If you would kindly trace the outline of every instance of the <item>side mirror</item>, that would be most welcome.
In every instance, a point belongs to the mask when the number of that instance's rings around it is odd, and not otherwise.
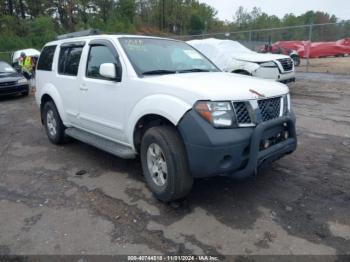
[[[117,75],[116,66],[112,63],[105,63],[100,65],[99,72],[100,75],[106,78],[112,79],[116,79]]]

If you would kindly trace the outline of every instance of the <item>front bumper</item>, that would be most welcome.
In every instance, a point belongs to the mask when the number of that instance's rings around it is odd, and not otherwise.
[[[296,78],[294,77],[292,78],[291,78],[283,80],[279,80],[279,82],[286,84],[293,82],[297,81],[296,80]]]
[[[259,69],[255,71],[252,75],[255,77],[273,80],[284,83],[295,82],[295,72],[294,70],[289,72],[283,72],[277,67],[260,67]]]
[[[264,163],[269,163],[295,151],[297,144],[297,140],[295,128],[295,118],[293,114],[283,117],[261,123],[253,128],[215,129],[195,112],[191,109],[184,117],[179,124],[178,127],[186,148],[189,166],[194,177],[209,177],[219,175],[226,175],[238,178],[244,178],[256,173],[257,169]],[[283,131],[288,131],[289,137],[263,150],[261,148],[262,141],[275,135]]]
[[[0,96],[14,95],[15,94],[27,92],[29,91],[29,85],[27,84],[23,84],[25,85],[18,85],[4,86],[0,87]]]

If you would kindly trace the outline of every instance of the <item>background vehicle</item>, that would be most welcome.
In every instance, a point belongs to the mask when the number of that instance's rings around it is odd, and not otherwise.
[[[221,69],[226,72],[236,73],[274,80],[286,83],[295,81],[295,74],[293,62],[289,56],[272,54],[260,54],[249,49],[242,45],[238,42],[230,40],[222,40],[211,38],[210,39],[196,40],[186,42],[191,45],[208,57],[211,60]]]
[[[290,56],[293,60],[295,66],[299,66],[301,61],[297,51],[292,49],[288,49],[276,44],[272,45],[271,44],[271,43],[263,46],[258,50],[260,51],[258,52],[263,53],[282,54]]]
[[[25,96],[29,95],[29,84],[27,80],[11,66],[5,62],[0,61],[0,96],[3,95],[8,95],[21,94]]]
[[[134,158],[140,154],[145,179],[149,187],[159,200],[169,201],[185,197],[191,189],[194,178],[224,174],[240,178],[246,177],[255,173],[260,165],[277,159],[294,151],[296,147],[295,120],[290,107],[290,100],[288,87],[282,84],[239,75],[221,72],[213,63],[186,43],[169,39],[135,36],[126,36],[100,35],[84,37],[72,37],[48,43],[44,48],[38,62],[36,84],[36,99],[48,137],[55,144],[64,143],[67,135],[123,158]]]

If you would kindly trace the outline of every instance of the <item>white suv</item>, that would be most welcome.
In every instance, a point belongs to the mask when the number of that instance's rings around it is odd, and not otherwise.
[[[222,72],[208,59],[184,42],[161,38],[124,35],[98,35],[77,37],[73,34],[64,39],[45,44],[38,62],[36,84],[36,100],[41,112],[42,122],[46,129],[49,140],[56,144],[64,143],[68,136],[87,143],[120,157],[128,159],[140,156],[144,175],[148,185],[157,198],[163,201],[170,201],[184,197],[191,190],[193,178],[223,175],[240,178],[255,174],[261,164],[270,162],[294,151],[297,144],[294,115],[291,110],[288,87],[280,83]]]

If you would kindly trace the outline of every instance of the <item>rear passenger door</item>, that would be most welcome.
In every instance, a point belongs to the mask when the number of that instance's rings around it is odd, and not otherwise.
[[[86,59],[86,61],[84,61],[85,69],[84,75],[81,80],[80,106],[79,123],[80,127],[90,132],[97,134],[115,141],[123,143],[125,139],[123,132],[124,101],[123,90],[125,86],[122,79],[121,83],[104,77],[99,74],[100,65],[106,63],[111,63],[121,67],[117,51],[112,42],[105,40],[92,40],[86,48],[88,48]]]
[[[59,55],[57,66],[57,89],[63,99],[62,98],[63,107],[65,110],[66,116],[69,124],[76,125],[79,112],[79,89],[80,83],[78,77],[80,65],[81,56],[85,43],[86,42],[73,42],[71,43],[66,43],[61,45]]]

